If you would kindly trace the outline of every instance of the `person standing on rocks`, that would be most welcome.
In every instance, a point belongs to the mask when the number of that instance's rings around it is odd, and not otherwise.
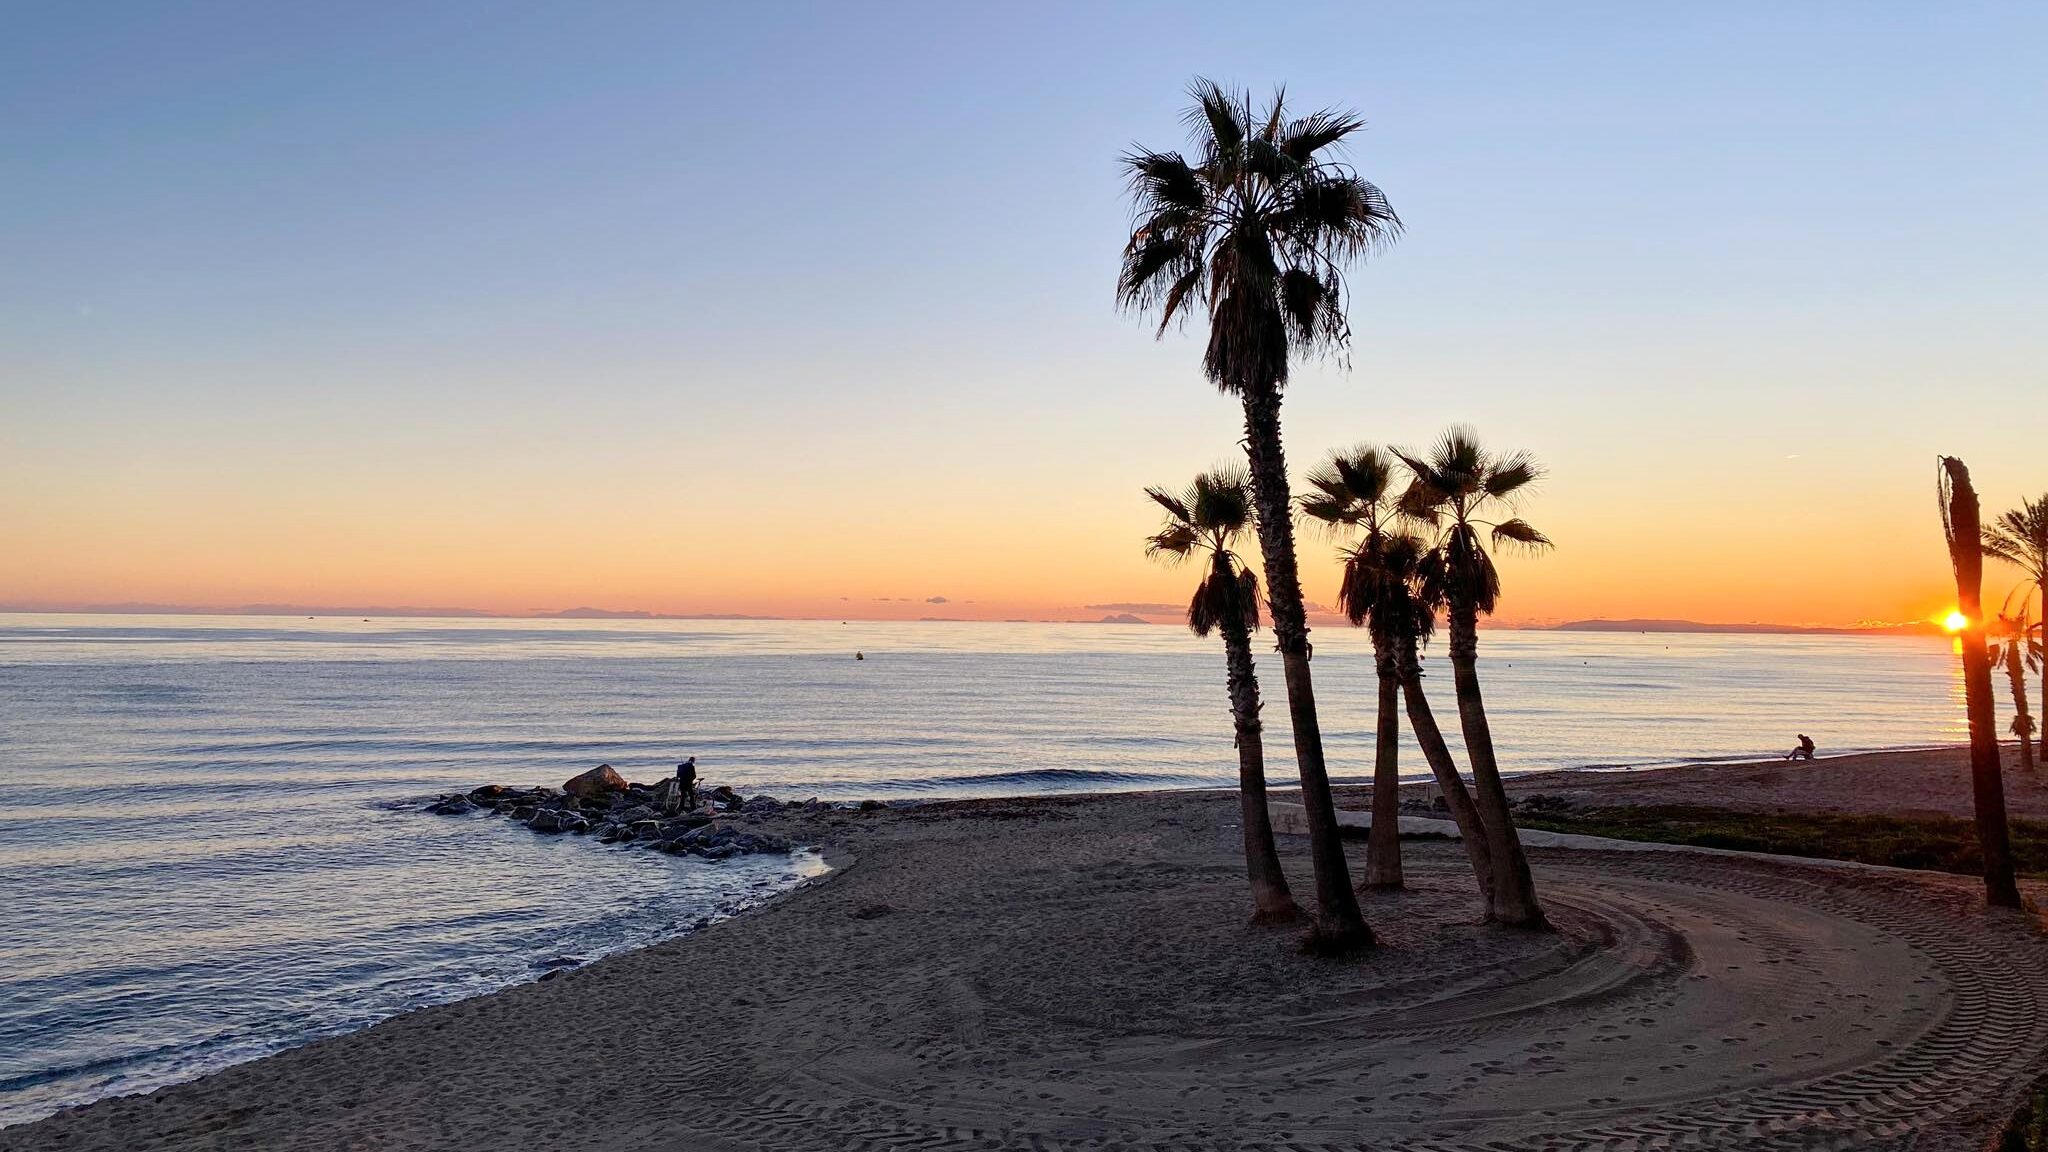
[[[677,766],[675,777],[680,787],[682,796],[681,808],[685,811],[692,811],[697,807],[696,788],[697,777],[696,758],[692,756]]]

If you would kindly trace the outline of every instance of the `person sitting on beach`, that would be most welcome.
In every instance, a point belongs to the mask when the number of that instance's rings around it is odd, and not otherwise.
[[[1813,740],[1805,734],[1798,734],[1799,745],[1786,754],[1785,759],[1790,760],[1803,760],[1812,761],[1815,757],[1816,746]]]
[[[696,792],[697,773],[695,756],[691,756],[677,766],[676,779],[680,784],[682,792],[682,809],[686,811],[693,810],[697,807]]]

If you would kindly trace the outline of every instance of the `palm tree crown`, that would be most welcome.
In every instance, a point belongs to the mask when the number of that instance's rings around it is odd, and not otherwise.
[[[1250,527],[1255,516],[1248,478],[1240,468],[1219,468],[1198,475],[1186,491],[1178,496],[1158,487],[1146,488],[1146,494],[1167,512],[1165,524],[1147,540],[1147,554],[1176,563],[1199,551],[1209,554],[1212,569],[1198,586],[1188,608],[1187,623],[1196,635],[1205,637],[1227,620],[1241,620],[1250,631],[1259,629],[1258,577],[1242,565],[1233,548],[1238,536]]]
[[[1131,151],[1123,157],[1137,214],[1119,275],[1117,299],[1124,307],[1159,315],[1161,333],[1194,302],[1206,307],[1212,319],[1204,372],[1221,390],[1232,393],[1286,382],[1290,348],[1313,352],[1343,345],[1349,334],[1342,300],[1343,266],[1395,237],[1401,224],[1379,189],[1329,154],[1364,124],[1356,114],[1326,109],[1290,119],[1282,91],[1256,110],[1248,93],[1229,93],[1211,81],[1198,80],[1190,91],[1197,101],[1189,116],[1195,160],[1174,152]]]
[[[1399,461],[1392,453],[1370,444],[1334,452],[1306,478],[1311,491],[1299,500],[1302,514],[1333,529],[1363,529],[1361,540],[1344,551],[1344,568],[1339,589],[1339,605],[1354,626],[1371,623],[1375,637],[1397,641],[1410,634],[1420,643],[1433,627],[1433,609],[1419,623],[1412,618],[1421,606],[1413,585],[1425,547],[1411,534],[1397,527],[1404,516],[1397,484]]]
[[[1987,553],[2021,568],[2033,582],[2048,580],[2048,493],[2036,500],[2022,499],[2020,507],[2003,512],[1983,532],[1983,549]]]
[[[1414,518],[1442,526],[1441,554],[1430,575],[1441,584],[1448,599],[1469,603],[1482,613],[1493,613],[1501,590],[1497,571],[1478,529],[1488,528],[1492,546],[1507,544],[1537,550],[1551,547],[1551,540],[1519,516],[1490,522],[1480,518],[1497,508],[1510,511],[1518,496],[1543,475],[1540,466],[1525,452],[1499,454],[1483,449],[1473,428],[1461,425],[1452,427],[1426,454],[1396,453],[1416,477],[1402,499],[1403,511]]]

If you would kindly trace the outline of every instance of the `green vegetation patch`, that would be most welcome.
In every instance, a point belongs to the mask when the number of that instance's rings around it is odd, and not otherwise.
[[[1871,864],[1973,875],[1982,874],[1982,860],[1972,823],[1958,819],[1745,812],[1707,807],[1663,806],[1568,808],[1526,805],[1517,810],[1516,823],[1523,827],[1636,841],[1689,845],[1805,857],[1851,860]],[[2048,825],[2017,821],[2010,823],[2016,870],[2025,877],[2048,877]]]
[[[2035,1085],[2028,1098],[2017,1111],[1996,1143],[1992,1144],[1988,1152],[2048,1152],[2048,1079],[2044,1079]]]

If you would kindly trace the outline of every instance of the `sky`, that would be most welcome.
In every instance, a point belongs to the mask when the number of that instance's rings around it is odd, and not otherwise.
[[[1199,375],[1200,331],[1154,333],[1113,306],[1114,271],[1130,220],[1116,158],[1130,146],[1179,147],[1192,76],[1359,110],[1370,123],[1347,157],[1389,195],[1406,234],[1350,276],[1351,354],[1297,368],[1283,409],[1292,468],[1360,440],[1419,446],[1456,420],[1549,466],[1521,513],[1557,541],[1550,555],[1504,560],[1503,622],[1533,624],[1594,616],[1832,624],[1926,618],[1954,600],[1934,497],[1937,454],[1961,455],[1993,512],[2046,489],[2048,84],[2038,66],[2048,7],[2025,4],[1071,4],[37,4],[7,5],[0,44],[0,604],[367,604],[870,617],[1093,618],[1103,606],[1184,603],[1191,576],[1142,555],[1155,519],[1140,491],[1239,456],[1240,413]],[[1302,540],[1309,599],[1334,599],[1334,543]],[[2017,575],[1991,568],[1991,598]]]

